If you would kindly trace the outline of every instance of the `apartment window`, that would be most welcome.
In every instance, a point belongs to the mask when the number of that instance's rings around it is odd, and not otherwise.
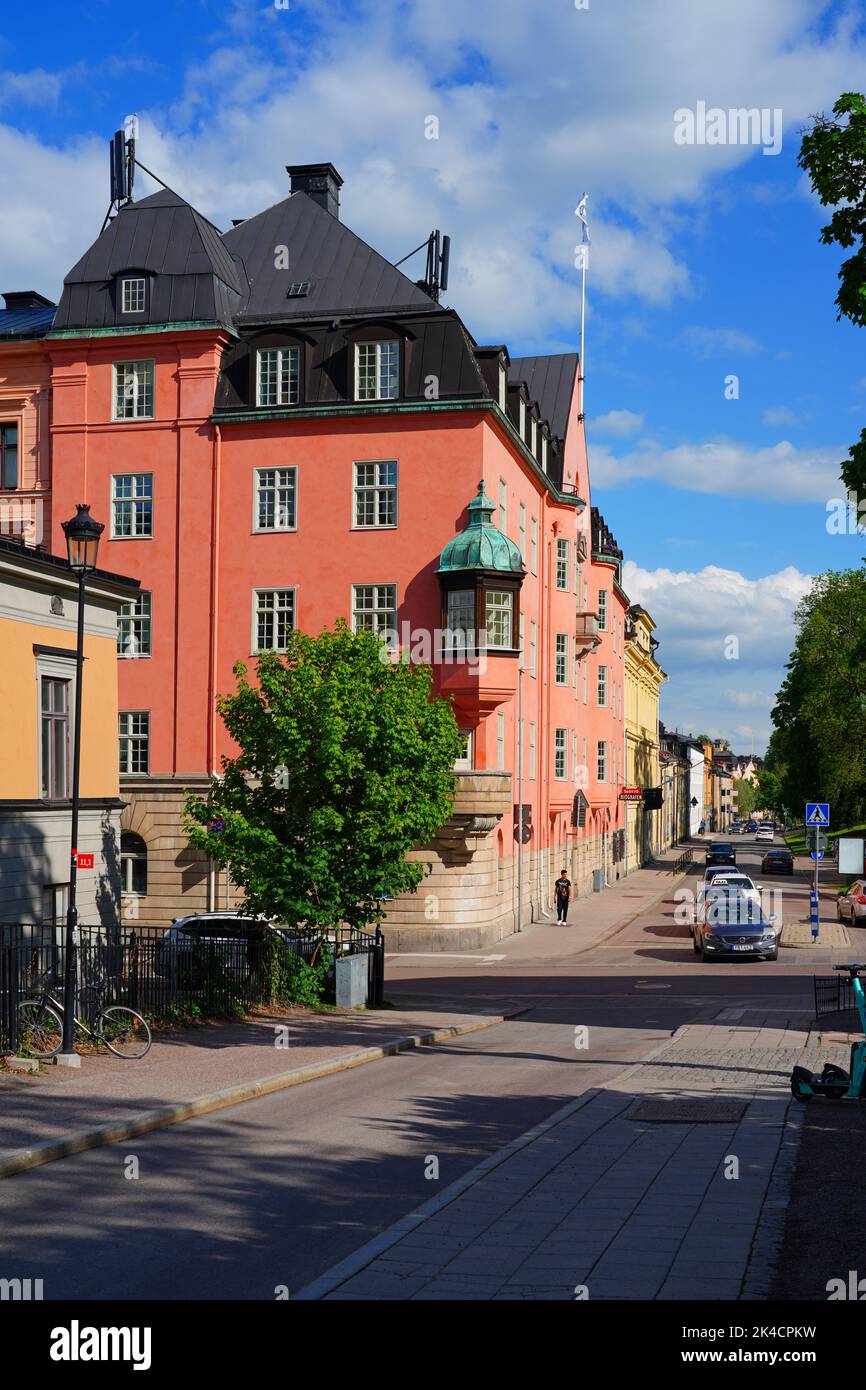
[[[535,780],[536,774],[536,724],[530,721],[529,728],[529,745],[528,768],[528,775],[530,780]]]
[[[568,539],[558,538],[556,544],[556,590],[567,592],[569,588],[570,572],[570,543]]]
[[[608,750],[606,741],[598,741],[597,746],[597,781],[604,784],[607,780],[608,760]]]
[[[520,503],[519,510],[519,548],[522,559],[525,565],[526,557],[526,509],[525,504]]]
[[[499,515],[498,524],[500,531],[505,535],[507,531],[507,484],[505,480],[500,479],[499,486]]]
[[[526,664],[525,641],[525,614],[520,611],[519,618],[519,645],[520,649],[519,664],[519,670],[525,669]]]
[[[505,771],[505,715],[500,712],[497,716],[497,770]]]
[[[529,670],[532,676],[536,676],[537,658],[537,627],[536,620],[530,620]]]
[[[568,660],[569,656],[569,638],[567,633],[557,633],[555,639],[555,685],[564,686],[569,684]]]
[[[42,885],[42,924],[48,926],[61,926],[65,924],[68,907],[68,883]]]
[[[135,538],[150,538],[153,534],[153,475],[149,473],[112,475],[111,490],[111,539]]]
[[[537,574],[538,529],[538,523],[536,517],[531,517],[530,527],[531,527],[530,533],[531,537],[530,543],[531,571],[533,574]]]
[[[575,783],[579,780],[578,747],[578,734],[573,731],[572,738],[572,779]]]
[[[146,283],[143,277],[124,278],[121,283],[121,305],[122,313],[143,313],[145,309],[145,291]]]
[[[471,770],[474,762],[474,731],[461,729],[460,734],[462,741],[462,746],[454,765],[454,770]]]
[[[598,611],[599,629],[602,631],[608,631],[608,591],[604,590],[600,590],[598,594]]]
[[[599,665],[597,673],[597,691],[598,705],[601,707],[606,707],[608,703],[608,668],[604,665]]]
[[[510,649],[513,645],[513,604],[514,596],[512,591],[487,590],[485,594],[485,622],[487,646],[493,649]]]
[[[293,466],[284,468],[255,468],[254,473],[254,509],[253,526],[255,531],[287,531],[296,529],[296,504],[297,468]]]
[[[142,895],[147,894],[147,847],[141,836],[131,832],[124,832],[121,836],[121,853],[120,857],[121,873],[121,888],[123,893]]]
[[[117,649],[119,658],[130,658],[147,657],[151,656],[151,592],[142,591],[133,600],[123,603],[118,616]]]
[[[394,527],[397,523],[397,480],[398,470],[396,461],[355,463],[354,502],[354,524],[356,528]]]
[[[356,400],[372,400],[395,399],[399,396],[399,343],[395,340],[356,344]]]
[[[253,652],[271,650],[279,652],[287,650],[289,635],[295,626],[296,607],[295,590],[291,588],[253,590]]]
[[[381,634],[396,632],[397,618],[397,592],[396,585],[388,584],[353,585],[352,622],[354,632],[369,631]]]
[[[120,711],[119,716],[119,746],[120,772],[127,775],[147,774],[149,769],[149,712],[135,711]]]
[[[554,755],[554,777],[558,780],[567,780],[568,740],[568,732],[566,728],[556,727],[555,732]]]
[[[70,681],[43,675],[41,682],[41,794],[44,799],[66,799],[69,794],[69,701]]]
[[[474,590],[450,590],[447,595],[447,628],[450,633],[457,634],[470,638],[474,635],[476,610],[476,596]]]
[[[19,479],[18,454],[18,426],[14,424],[1,424],[0,429],[0,488],[11,489],[17,488]]]
[[[119,362],[114,364],[114,416],[115,420],[154,418],[154,362],[150,360],[136,361]]]
[[[582,760],[581,766],[587,770],[585,774],[588,778],[587,756],[587,739],[585,735],[582,739],[582,752],[581,756]]]
[[[582,663],[582,699],[585,706],[588,702],[588,664],[585,656]]]
[[[299,403],[300,361],[300,348],[296,346],[282,348],[260,349],[257,353],[257,404],[262,407],[291,405]]]

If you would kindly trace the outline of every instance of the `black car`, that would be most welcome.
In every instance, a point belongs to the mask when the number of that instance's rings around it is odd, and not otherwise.
[[[694,951],[705,961],[716,959],[756,959],[777,960],[781,928],[774,917],[765,914],[759,902],[738,892],[718,894],[707,906],[703,921],[695,921],[693,943]]]
[[[706,847],[705,865],[736,865],[736,850],[731,842],[713,842]]]
[[[788,848],[771,848],[763,856],[761,868],[762,874],[772,873],[792,875],[794,870],[794,855]]]

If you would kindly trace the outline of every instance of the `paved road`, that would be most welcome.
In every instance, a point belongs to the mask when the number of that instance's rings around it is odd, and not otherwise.
[[[271,1299],[277,1286],[297,1290],[471,1167],[590,1087],[597,1086],[646,1054],[683,1022],[712,1019],[724,1008],[755,999],[780,1013],[809,1006],[812,957],[774,964],[703,965],[694,959],[687,928],[674,923],[672,902],[645,913],[614,941],[587,955],[547,962],[531,937],[502,944],[503,961],[486,965],[394,960],[389,971],[392,991],[449,998],[503,995],[527,1006],[521,1018],[452,1043],[406,1054],[128,1142],[71,1158],[0,1183],[0,1273],[44,1279],[46,1298]],[[785,892],[786,911],[800,912],[801,884]],[[589,1050],[575,1049],[575,1028],[589,1027]],[[434,1159],[438,1160],[438,1178],[427,1177]]]

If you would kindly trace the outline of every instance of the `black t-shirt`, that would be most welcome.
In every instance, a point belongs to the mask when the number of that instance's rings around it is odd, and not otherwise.
[[[556,896],[561,899],[569,899],[571,886],[570,880],[559,878],[555,884]]]

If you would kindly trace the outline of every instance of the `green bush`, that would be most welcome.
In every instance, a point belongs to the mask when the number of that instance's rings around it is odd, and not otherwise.
[[[294,952],[278,948],[274,951],[271,964],[271,998],[277,1002],[310,1005],[318,1004],[324,1000],[329,961],[327,957],[315,959],[314,964],[309,964]]]

